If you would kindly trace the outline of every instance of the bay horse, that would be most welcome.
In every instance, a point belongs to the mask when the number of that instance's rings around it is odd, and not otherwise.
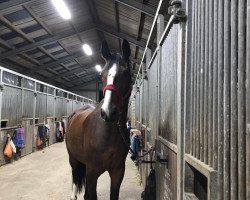
[[[85,188],[84,199],[93,200],[97,200],[97,194],[96,189],[98,177],[107,170],[111,178],[110,195],[110,200],[119,200],[119,194],[120,186],[124,176],[125,168],[125,162],[129,149],[129,135],[126,128],[126,122],[129,98],[131,94],[131,82],[130,63],[129,59],[130,53],[130,47],[127,40],[123,40],[122,49],[122,53],[111,53],[108,46],[107,42],[103,41],[101,49],[102,56],[105,60],[105,64],[101,72],[103,87],[104,98],[96,107],[86,106],[70,115],[68,122],[68,128],[66,136],[66,145],[69,156],[69,162],[71,166],[73,182],[71,199],[76,199],[77,192],[81,192],[83,185]]]

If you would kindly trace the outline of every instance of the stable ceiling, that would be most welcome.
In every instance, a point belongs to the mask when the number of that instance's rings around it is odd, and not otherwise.
[[[103,64],[103,59],[101,58],[100,51],[101,42],[106,39],[112,51],[120,51],[122,39],[127,39],[131,45],[131,53],[132,69],[135,74],[138,69],[158,4],[159,0],[64,0],[70,11],[72,16],[71,20],[64,20],[58,13],[50,0],[0,0],[0,65],[18,72],[24,74],[53,85],[72,91],[78,90],[90,83],[99,81],[100,77],[94,66],[97,64]],[[83,42],[89,44],[93,51],[93,56],[88,56],[83,52],[82,46]],[[161,11],[164,15],[168,2],[166,1]],[[149,46],[155,48],[154,39]],[[154,30],[153,39],[156,35]]]

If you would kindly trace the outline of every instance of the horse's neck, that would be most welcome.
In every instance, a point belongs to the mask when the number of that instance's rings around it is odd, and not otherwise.
[[[127,120],[128,106],[129,100],[125,100],[123,106],[122,111],[120,115],[119,120],[120,123],[125,125]],[[98,113],[98,110],[100,110],[104,100],[102,100],[96,107],[95,109]]]
[[[128,107],[128,101],[127,99],[124,103],[122,112],[120,116],[120,123],[125,124],[126,124],[127,119]]]

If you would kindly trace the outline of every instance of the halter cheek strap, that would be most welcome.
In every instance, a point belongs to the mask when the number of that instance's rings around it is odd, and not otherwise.
[[[107,85],[103,88],[103,93],[104,97],[105,95],[106,90],[110,90],[114,92],[121,101],[123,101],[127,99],[131,94],[131,90],[130,88],[124,96],[123,96],[119,90],[115,85],[111,84]]]

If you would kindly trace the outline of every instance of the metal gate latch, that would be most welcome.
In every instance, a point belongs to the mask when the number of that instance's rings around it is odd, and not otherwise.
[[[164,156],[158,153],[156,153],[156,161],[160,163],[160,164],[167,165],[168,167],[168,163],[169,159],[167,154],[164,159],[162,156]]]
[[[182,22],[186,20],[186,14],[185,9],[184,9],[180,6],[182,6],[182,1],[180,0],[172,0],[170,3],[170,5],[168,9],[168,12],[169,14],[174,16],[174,23],[176,24],[180,22]]]

